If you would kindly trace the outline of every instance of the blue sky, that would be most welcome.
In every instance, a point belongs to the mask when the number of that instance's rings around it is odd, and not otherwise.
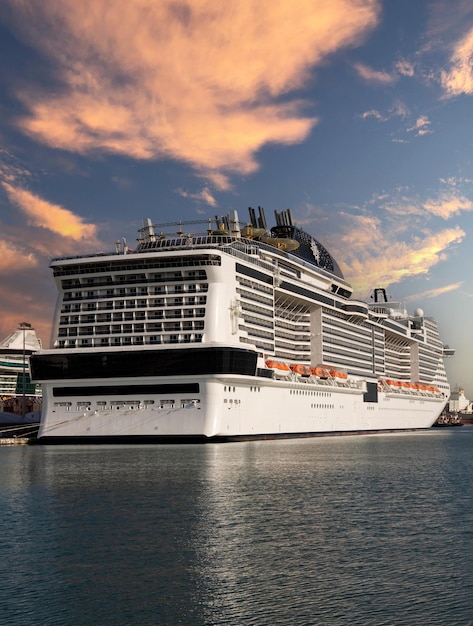
[[[143,216],[158,222],[200,219],[236,209],[245,221],[248,206],[263,206],[269,219],[274,210],[291,208],[295,221],[319,239],[335,257],[360,298],[368,298],[371,288],[383,286],[411,312],[418,307],[439,321],[444,342],[458,349],[447,365],[452,385],[461,384],[473,400],[471,315],[472,311],[473,212],[473,8],[468,0],[284,0],[265,3],[253,0],[235,2],[150,0],[3,0],[0,9],[0,290],[1,299],[0,336],[7,336],[21,320],[31,322],[47,346],[56,293],[49,265],[51,257],[114,249],[114,242],[124,236],[132,247]]]

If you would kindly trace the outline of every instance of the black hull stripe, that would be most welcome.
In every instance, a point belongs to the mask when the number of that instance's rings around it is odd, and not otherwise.
[[[197,383],[189,383],[187,384],[164,384],[148,385],[144,384],[140,385],[111,385],[105,386],[101,385],[91,386],[69,387],[53,387],[53,397],[64,397],[75,396],[79,397],[110,396],[116,395],[127,396],[137,396],[147,394],[198,394],[201,386]]]
[[[211,348],[148,350],[109,352],[95,352],[80,351],[63,354],[36,354],[32,356],[30,362],[32,378],[35,382],[74,379],[88,380],[114,378],[125,378],[175,376],[225,374],[234,374],[256,376],[257,353],[251,350],[236,348],[215,347]]]
[[[177,443],[184,444],[198,444],[269,440],[328,437],[339,436],[350,436],[376,434],[425,431],[430,428],[397,428],[387,429],[348,431],[310,432],[300,433],[281,433],[250,435],[218,436],[207,437],[203,435],[151,435],[105,436],[100,437],[90,436],[64,436],[60,437],[48,436],[41,437],[30,441],[30,445],[50,445],[105,444],[173,444]]]

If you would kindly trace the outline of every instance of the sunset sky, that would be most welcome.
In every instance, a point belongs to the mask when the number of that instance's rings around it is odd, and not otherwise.
[[[373,287],[386,287],[394,299],[403,301],[410,313],[419,307],[439,321],[443,341],[456,349],[456,356],[447,362],[451,385],[462,385],[473,400],[473,6],[470,0],[248,0],[221,3],[214,0],[2,0],[0,8],[0,340],[24,321],[31,322],[47,348],[56,296],[49,260],[55,256],[114,250],[115,240],[125,237],[132,248],[144,216],[156,222],[203,219],[235,209],[245,221],[248,206],[263,206],[272,225],[273,211],[290,208],[296,222],[328,247],[359,297],[368,298]]]

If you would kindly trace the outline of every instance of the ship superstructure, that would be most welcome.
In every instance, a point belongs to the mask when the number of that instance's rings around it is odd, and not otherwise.
[[[289,210],[275,213],[276,225],[268,229],[263,209],[249,210],[249,223],[240,223],[236,210],[207,223],[206,233],[189,233],[196,223],[155,224],[144,219],[136,249],[130,250],[125,241],[118,242],[114,253],[53,259],[51,263],[58,290],[53,347],[32,357],[33,377],[43,385],[44,408],[39,437],[51,441],[68,440],[175,439],[220,440],[430,428],[451,394],[443,363],[444,351],[436,323],[419,309],[412,316],[399,304],[388,300],[385,290],[376,288],[372,304],[352,299],[352,290],[334,259],[320,242],[294,224]]]
[[[41,342],[31,324],[22,321],[18,328],[0,342],[0,411],[20,414],[39,409],[41,404],[41,389],[39,385],[32,384],[30,378],[30,356],[41,349]]]

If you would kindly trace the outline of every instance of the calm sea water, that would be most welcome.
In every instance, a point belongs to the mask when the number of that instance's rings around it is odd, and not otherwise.
[[[0,623],[11,625],[292,625],[473,625],[473,425],[457,429],[433,430],[425,433],[225,444],[172,446],[0,447]]]

